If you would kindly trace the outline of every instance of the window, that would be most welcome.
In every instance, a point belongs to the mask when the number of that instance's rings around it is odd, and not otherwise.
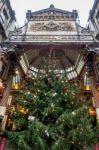
[[[99,25],[99,12],[98,10],[96,17],[98,23]]]
[[[3,25],[4,23],[4,21],[1,15],[0,17],[0,21]]]
[[[4,8],[3,13],[5,17],[5,19],[8,19],[9,18],[6,10]]]

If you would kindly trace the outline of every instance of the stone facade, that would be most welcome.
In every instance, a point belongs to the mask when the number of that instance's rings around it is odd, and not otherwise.
[[[16,21],[15,14],[11,7],[10,2],[9,0],[0,0],[0,43],[4,41],[8,36],[10,31],[14,31],[16,27],[15,23]]]
[[[90,12],[89,21],[89,26],[90,30],[96,32],[96,33],[99,32],[99,0],[95,0],[94,3],[94,4]]]

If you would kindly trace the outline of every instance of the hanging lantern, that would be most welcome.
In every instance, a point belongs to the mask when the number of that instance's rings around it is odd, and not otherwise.
[[[16,69],[16,74],[13,78],[12,87],[13,90],[20,90],[21,88],[20,75],[18,71]]]
[[[91,107],[89,109],[89,115],[92,116],[96,116],[96,112],[95,108]]]
[[[89,91],[92,89],[91,86],[88,85],[84,87],[84,90]]]
[[[2,94],[4,89],[3,83],[1,78],[0,80],[0,94]]]
[[[89,91],[92,90],[91,81],[90,80],[87,76],[87,74],[85,74],[84,79],[84,89],[85,91]]]

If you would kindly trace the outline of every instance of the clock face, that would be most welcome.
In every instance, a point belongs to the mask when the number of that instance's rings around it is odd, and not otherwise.
[[[33,32],[40,31],[74,31],[74,28],[72,23],[68,22],[58,22],[50,21],[46,23],[45,22],[35,23],[31,24],[29,28],[29,31]]]

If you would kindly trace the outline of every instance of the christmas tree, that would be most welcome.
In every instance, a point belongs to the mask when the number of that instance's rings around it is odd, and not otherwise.
[[[91,145],[97,142],[97,137],[98,133],[97,126],[93,126],[92,122],[94,118],[90,116],[88,112],[88,108],[89,102],[84,100],[82,101],[80,98],[80,91],[75,83],[69,84],[65,75],[58,76],[53,72],[48,72],[45,76],[34,77],[29,81],[26,84],[24,91],[20,91],[18,94],[14,95],[14,99],[15,107],[9,115],[9,124],[6,130],[7,138],[9,143],[14,146],[15,150],[21,150],[19,149],[26,150],[82,150],[86,147]]]

